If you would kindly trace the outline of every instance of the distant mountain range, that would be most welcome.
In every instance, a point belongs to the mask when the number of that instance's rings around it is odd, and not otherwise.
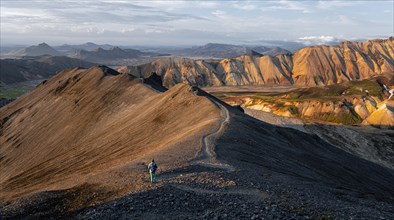
[[[111,65],[115,65],[120,62],[133,65],[132,60],[141,60],[133,62],[148,62],[157,57],[164,56],[168,56],[172,55],[155,52],[144,52],[134,49],[124,49],[107,44],[103,45],[99,45],[92,43],[87,43],[79,45],[66,45],[58,46],[54,48],[45,43],[42,43],[37,45],[11,51],[5,54],[3,52],[2,56],[7,58],[1,60],[1,67],[0,71],[1,75],[0,82],[7,84],[23,81],[47,78],[66,68],[79,66],[80,67],[89,67],[97,63]],[[218,44],[208,44],[200,48],[186,49],[182,52],[194,56],[230,56],[247,53],[253,56],[261,56],[265,53],[277,53],[273,51],[288,53],[289,52],[277,48],[255,47],[256,51],[241,46]]]
[[[89,42],[82,44],[78,45],[74,45],[64,44],[60,46],[54,46],[55,49],[62,52],[67,52],[77,50],[84,50],[91,51],[96,50],[99,48],[101,48],[105,50],[108,50],[115,47],[115,46],[107,44],[103,44],[99,45],[91,42]]]
[[[138,50],[132,49],[122,49],[118,47],[113,47],[113,48],[106,50],[102,48],[99,48],[93,51],[81,50],[75,50],[74,53],[73,53],[68,56],[75,58],[87,61],[94,62],[107,62],[115,60],[126,59],[133,59],[143,57],[156,56],[160,56],[161,54],[154,53],[148,52],[142,52]]]
[[[16,57],[48,55],[57,56],[62,55],[94,62],[99,62],[117,59],[129,59],[150,56],[179,56],[205,58],[229,58],[239,56],[245,54],[250,54],[253,52],[256,56],[267,55],[274,56],[280,54],[290,54],[291,51],[275,46],[248,46],[224,44],[211,43],[201,46],[189,48],[167,49],[158,49],[148,52],[127,48],[122,48],[106,44],[100,45],[89,42],[81,45],[70,45],[66,44],[52,47],[45,43],[20,49],[16,49],[11,51],[2,53],[2,57],[11,58]]]
[[[270,47],[268,46],[253,46],[235,45],[227,44],[209,43],[205,45],[189,48],[183,49],[165,50],[163,51],[173,55],[192,58],[204,58],[202,59],[211,58],[228,58],[240,56],[246,54],[253,54],[257,56],[268,55],[273,56],[281,54],[289,54],[292,52],[285,49],[275,46]]]
[[[111,63],[117,60],[128,59],[132,59],[162,56],[171,54],[162,54],[154,52],[144,52],[134,49],[125,49],[107,44],[103,45],[99,45],[92,43],[87,43],[80,45],[65,45],[54,47],[58,49],[57,50],[45,43],[41,43],[41,44],[20,49],[18,49],[2,54],[2,57],[7,58],[18,58],[48,55],[53,56],[65,56],[73,58],[79,59],[90,62],[98,62],[106,64]]]
[[[77,49],[72,54],[61,53],[45,43],[42,43],[38,45],[12,51],[6,54],[5,57],[13,57],[0,60],[0,82],[6,84],[39,79],[44,79],[52,76],[66,68],[77,67],[82,67],[87,68],[98,64],[96,63],[105,64],[119,60],[126,59],[145,59],[145,57],[155,56],[159,56],[160,54],[149,52],[147,53],[132,49],[122,49],[118,47],[114,47],[107,50],[100,47],[92,51]],[[81,45],[81,48],[87,48],[91,49],[100,45],[96,45],[92,43]],[[72,48],[73,46],[69,45],[67,46],[63,46],[63,48]]]
[[[249,55],[244,55],[233,58],[228,58],[220,60],[212,60],[206,59],[200,60],[196,60],[184,58],[162,58],[150,63],[127,68],[123,67],[122,71],[128,72],[137,76],[148,77],[153,73],[160,75],[163,80],[164,86],[171,87],[178,83],[184,83],[201,86],[242,85],[275,84],[286,84],[307,85],[311,86],[318,85],[328,85],[352,80],[365,79],[372,77],[385,72],[394,72],[394,40],[392,37],[386,40],[371,40],[364,42],[343,42],[335,46],[315,46],[301,49],[293,54],[284,54],[273,56],[266,56],[256,57]]]

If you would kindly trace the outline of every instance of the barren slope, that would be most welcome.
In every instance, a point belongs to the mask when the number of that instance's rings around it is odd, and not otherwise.
[[[104,172],[116,165],[124,165],[132,162],[137,163],[149,161],[154,155],[161,155],[166,158],[161,161],[161,168],[165,171],[166,161],[176,160],[176,164],[194,158],[201,136],[213,129],[219,122],[220,110],[208,100],[194,95],[186,85],[179,85],[164,93],[159,94],[146,86],[139,80],[103,67],[93,67],[87,70],[77,68],[65,71],[41,85],[29,94],[1,109],[0,164],[0,199],[11,198],[31,192],[67,188],[85,182],[91,176],[98,172]],[[165,151],[167,149],[183,152],[175,155]],[[103,185],[112,180],[103,180]],[[195,108],[195,106],[204,106],[204,108]]]
[[[348,189],[381,197],[393,198],[394,194],[391,185],[394,180],[394,172],[391,168],[386,168],[361,158],[356,154],[348,153],[338,148],[315,135],[308,134],[294,129],[281,127],[258,121],[250,117],[243,114],[235,113],[228,128],[220,138],[217,143],[217,152],[218,158],[244,170],[248,170],[253,173],[260,176],[263,171],[268,171],[283,174],[289,179],[296,178],[305,180]],[[387,152],[391,151],[390,146],[386,146]]]

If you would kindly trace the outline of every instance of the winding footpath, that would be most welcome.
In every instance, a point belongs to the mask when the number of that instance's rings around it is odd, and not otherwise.
[[[215,140],[221,136],[230,122],[230,114],[227,108],[220,103],[213,99],[207,96],[208,99],[221,109],[221,117],[222,119],[220,125],[217,130],[207,135],[203,136],[201,142],[201,146],[199,154],[196,159],[192,164],[222,169],[226,170],[230,172],[235,170],[235,168],[228,164],[221,162],[217,160],[217,156],[215,150]]]
[[[215,150],[215,142],[224,132],[230,122],[230,114],[228,109],[220,103],[210,97],[206,97],[211,101],[218,107],[221,109],[221,120],[220,125],[217,130],[213,132],[202,137],[201,142],[201,147],[196,159],[192,163],[192,165],[196,165],[224,170],[226,172],[234,172],[236,169],[232,166],[218,160]],[[189,185],[173,182],[169,184],[169,186],[184,191],[186,191],[198,194],[213,195],[225,195],[242,196],[250,199],[250,201],[260,202],[266,200],[270,197],[268,193],[254,188],[247,188],[240,186],[235,186],[227,187],[222,190],[205,189],[198,187],[194,187]]]

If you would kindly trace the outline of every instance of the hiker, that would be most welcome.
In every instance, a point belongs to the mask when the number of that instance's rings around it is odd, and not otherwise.
[[[154,182],[156,180],[156,176],[155,172],[156,172],[158,166],[157,165],[154,160],[153,158],[151,162],[148,166],[148,169],[150,174],[150,178],[151,182]]]
[[[383,91],[389,91],[389,90],[385,84],[383,84]]]

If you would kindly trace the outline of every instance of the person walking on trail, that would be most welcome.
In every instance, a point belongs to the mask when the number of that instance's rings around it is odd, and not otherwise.
[[[154,182],[156,180],[156,176],[155,172],[156,172],[158,166],[157,165],[153,159],[152,159],[151,163],[148,165],[148,169],[150,174],[150,178],[151,182]]]

